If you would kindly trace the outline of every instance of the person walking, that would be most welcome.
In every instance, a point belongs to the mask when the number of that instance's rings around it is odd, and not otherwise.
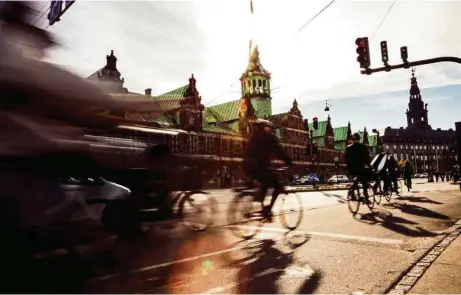
[[[408,192],[411,192],[412,186],[412,181],[413,169],[411,163],[408,161],[407,161],[404,166],[403,171],[403,176],[405,185],[407,186]]]

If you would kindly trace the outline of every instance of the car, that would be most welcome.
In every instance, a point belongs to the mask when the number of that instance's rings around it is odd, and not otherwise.
[[[333,175],[332,177],[328,179],[328,183],[330,184],[343,183],[348,183],[349,181],[348,177],[345,175]]]
[[[420,173],[420,178],[428,178],[428,173],[422,173],[421,175]]]
[[[300,179],[296,181],[296,184],[301,185],[314,185],[320,182],[318,177],[314,175],[309,175],[311,176],[304,176],[300,178]]]
[[[413,175],[413,178],[420,178],[421,176],[421,174],[417,173]]]

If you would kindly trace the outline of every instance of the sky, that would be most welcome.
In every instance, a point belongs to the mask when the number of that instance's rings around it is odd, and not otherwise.
[[[296,97],[303,115],[310,120],[314,117],[325,119],[328,114],[324,111],[326,99],[330,99],[332,123],[337,127],[346,125],[349,120],[354,130],[378,128],[407,126],[405,112],[409,100],[410,71],[403,69],[366,76],[360,74],[354,42],[357,37],[369,36],[372,67],[381,67],[379,44],[383,39],[388,42],[390,64],[401,64],[399,46],[407,46],[410,61],[441,56],[457,56],[461,50],[461,34],[459,34],[461,1],[426,1],[416,0],[396,1],[386,18],[382,21],[393,1],[358,1],[338,0],[303,29],[299,29],[332,0],[254,0],[254,19],[250,18],[249,0],[145,1],[93,1],[77,0],[58,23],[47,28],[62,44],[48,50],[48,61],[58,64],[84,77],[88,76],[105,65],[105,57],[113,49],[118,59],[118,68],[124,78],[129,91],[143,93],[145,88],[152,88],[153,94],[160,94],[187,84],[192,72],[197,80],[197,86],[205,106],[240,98],[238,79],[247,66],[249,39],[253,38],[259,46],[262,65],[272,73],[272,101],[274,113],[288,111]],[[429,122],[433,128],[454,128],[454,121],[461,121],[458,98],[461,88],[461,66],[450,62],[418,67],[416,73],[423,98],[429,109]],[[35,5],[45,11],[48,6],[44,1]],[[42,18],[37,24],[46,28],[46,19]]]

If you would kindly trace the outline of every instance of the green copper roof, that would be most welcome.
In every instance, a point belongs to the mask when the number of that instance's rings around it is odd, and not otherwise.
[[[202,126],[203,130],[204,131],[208,132],[212,132],[226,134],[237,135],[237,133],[230,128],[230,127],[225,124],[219,123],[215,124],[205,124]]]
[[[347,139],[347,133],[348,127],[346,126],[342,127],[340,127],[334,128],[334,140],[337,141],[346,141]]]
[[[183,98],[186,92],[188,85],[186,85],[181,87],[165,93],[154,97],[156,99],[176,99]]]
[[[378,139],[377,135],[369,135],[369,146],[372,147],[376,147],[377,145],[377,139]]]
[[[335,150],[345,150],[346,146],[344,141],[340,141],[342,142],[335,142],[334,147]]]
[[[321,148],[325,147],[324,141],[324,137],[319,137],[315,138],[314,136],[313,141],[314,144],[317,143],[318,147]],[[320,127],[320,124],[319,125]]]
[[[324,137],[326,132],[327,121],[319,121],[318,124],[318,129],[316,130],[314,130],[313,135],[314,138],[319,137]],[[313,123],[309,123],[309,129],[312,130],[313,130]]]
[[[231,121],[239,119],[240,98],[239,100],[236,100],[217,105],[206,108],[218,115],[223,122]]]
[[[240,133],[239,128],[239,121],[237,120],[235,121],[227,124],[229,127],[230,128],[235,132],[238,133]]]

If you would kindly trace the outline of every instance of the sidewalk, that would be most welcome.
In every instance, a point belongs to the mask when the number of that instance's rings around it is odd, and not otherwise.
[[[461,235],[458,235],[456,239],[445,249],[429,267],[424,274],[407,293],[414,294],[461,294]]]

